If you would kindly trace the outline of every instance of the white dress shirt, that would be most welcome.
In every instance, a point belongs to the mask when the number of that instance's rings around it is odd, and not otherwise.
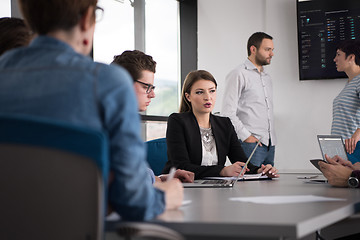
[[[242,64],[234,69],[227,75],[225,83],[225,89],[221,115],[229,117],[233,124],[239,139],[243,141],[252,135],[261,140],[261,142],[267,146],[269,145],[269,138],[271,138],[271,145],[276,145],[277,142],[274,130],[273,103],[272,81],[269,75],[265,71],[259,72],[253,63],[248,59]]]

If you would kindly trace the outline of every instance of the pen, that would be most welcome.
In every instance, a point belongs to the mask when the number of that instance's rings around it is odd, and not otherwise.
[[[328,183],[328,180],[320,179],[311,179],[310,181],[314,182],[323,183]]]
[[[174,168],[173,166],[170,170],[166,181],[171,181],[174,177],[176,170],[175,166]]]
[[[249,157],[242,169],[238,176],[238,178],[243,174],[246,169],[246,168],[252,157],[255,152],[256,149],[260,143],[260,141],[259,139],[255,147]]]

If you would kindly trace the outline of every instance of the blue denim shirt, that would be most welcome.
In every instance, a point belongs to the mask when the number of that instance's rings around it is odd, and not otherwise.
[[[67,44],[51,37],[41,36],[33,40],[29,47],[15,49],[7,52],[0,57],[0,113],[24,114],[59,120],[104,131],[108,133],[110,146],[110,167],[114,175],[114,180],[108,190],[108,200],[113,208],[125,220],[148,220],[163,212],[165,207],[164,193],[153,187],[148,174],[148,166],[145,159],[145,148],[140,133],[140,121],[137,104],[132,84],[131,78],[125,70],[118,66],[95,63],[89,58],[77,53]]]

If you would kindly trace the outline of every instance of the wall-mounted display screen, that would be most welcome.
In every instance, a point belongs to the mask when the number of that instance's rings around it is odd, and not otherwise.
[[[297,0],[298,43],[299,69],[300,80],[333,79],[346,77],[345,73],[337,72],[335,63],[333,61],[336,52],[336,48],[339,42],[350,39],[360,39],[360,0]]]

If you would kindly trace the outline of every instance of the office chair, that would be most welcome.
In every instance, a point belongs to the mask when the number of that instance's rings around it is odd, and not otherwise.
[[[46,239],[102,239],[103,232],[105,203],[104,184],[107,180],[109,170],[108,161],[107,138],[103,133],[89,129],[74,126],[64,123],[31,117],[11,116],[0,115],[0,220],[1,224],[0,231],[0,239],[35,239],[39,240]]]
[[[154,172],[155,175],[160,175],[167,161],[167,149],[166,138],[161,138],[149,141],[146,142],[147,148],[147,160],[151,168]]]
[[[52,240],[74,239],[95,240],[104,239],[104,217],[106,206],[106,185],[109,171],[108,148],[107,136],[102,132],[57,121],[27,116],[11,116],[0,114],[0,224],[0,239],[15,240],[21,239]],[[148,236],[157,239],[182,240],[181,235],[170,229],[153,224],[117,222],[113,230],[117,235],[128,239],[134,236]]]
[[[133,222],[111,222],[106,224],[106,240],[118,240],[118,236],[122,237],[121,239],[129,240],[133,239],[137,240],[144,239],[169,240],[186,240],[182,235],[175,231],[166,227],[154,224],[149,223]]]

